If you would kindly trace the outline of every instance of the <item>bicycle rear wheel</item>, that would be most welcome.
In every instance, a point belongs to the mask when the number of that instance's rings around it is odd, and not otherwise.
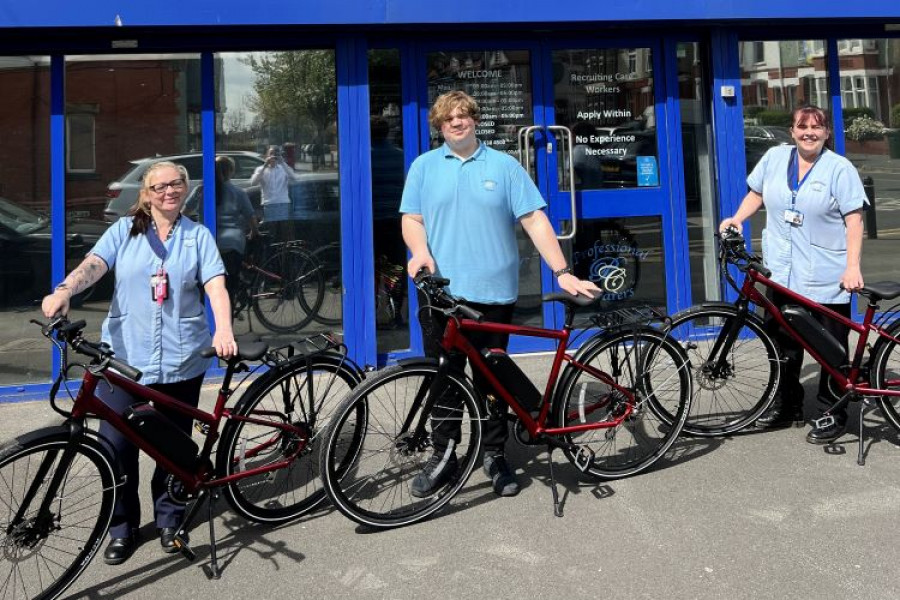
[[[689,359],[693,382],[693,399],[691,411],[684,429],[686,433],[697,436],[710,437],[735,433],[752,424],[773,403],[780,379],[780,357],[777,347],[756,315],[747,314],[731,347],[724,347],[726,334],[734,320],[740,318],[736,307],[730,304],[697,306],[673,315],[670,334],[684,348]]]
[[[300,248],[287,246],[280,249],[266,260],[259,268],[254,282],[251,300],[254,313],[263,325],[270,330],[283,333],[296,332],[311,322],[323,302],[325,286],[325,278],[321,267],[316,259]]]
[[[872,372],[872,380],[877,389],[900,391],[900,344],[886,338],[879,338],[878,342],[876,342]],[[900,397],[894,396],[880,396],[879,401],[880,407],[888,422],[900,432]],[[900,336],[900,320],[888,327],[886,332],[895,338]]]
[[[647,469],[666,453],[679,434],[687,418],[691,400],[690,375],[683,352],[676,344],[654,328],[634,330],[618,330],[601,335],[580,356],[579,361],[606,374],[607,380],[595,377],[585,370],[571,366],[554,400],[556,422],[561,426],[576,426],[622,420],[618,425],[568,434],[564,439],[575,447],[564,449],[565,456],[575,465],[586,464],[585,472],[597,478],[608,479],[633,475]],[[664,409],[670,418],[662,418],[659,407]]]
[[[428,438],[417,442],[412,434],[420,419],[429,388],[437,375],[437,362],[422,362],[391,366],[365,382],[342,403],[324,436],[321,452],[321,470],[326,491],[334,504],[344,515],[361,524],[377,528],[387,528],[407,525],[425,519],[449,502],[470,476],[480,449],[481,439],[480,411],[475,391],[466,379],[455,373],[449,375],[427,419]],[[423,469],[434,452],[433,437],[435,429],[449,426],[459,426],[459,436],[448,445],[457,460],[457,467],[448,480],[423,499],[411,493],[412,481]],[[346,470],[344,457],[353,444],[359,444],[358,460]],[[359,437],[359,414],[363,406],[368,413]]]
[[[324,294],[322,303],[314,315],[315,321],[328,326],[336,326],[342,323],[342,282],[340,256],[340,245],[336,243],[331,243],[315,250],[312,254],[321,266],[324,274]]]
[[[232,411],[235,416],[259,420],[255,422],[231,419],[225,427],[217,454],[217,469],[220,476],[238,475],[244,472],[288,461],[286,466],[233,481],[225,487],[225,497],[236,512],[254,522],[281,523],[298,517],[314,509],[324,498],[318,467],[318,448],[322,433],[342,398],[358,385],[361,379],[359,373],[338,356],[323,354],[308,361],[303,357],[298,357],[275,367],[254,381]],[[361,406],[355,415],[360,427],[365,423],[365,407]],[[347,463],[353,462],[356,450],[351,447],[341,459]],[[291,425],[296,429],[289,431],[273,426],[272,422]]]
[[[108,455],[96,441],[86,437],[73,448],[74,455],[45,514],[40,511],[48,486],[60,467],[60,462],[69,442],[69,432],[61,427],[49,431],[45,430],[21,437],[0,449],[0,530],[2,537],[0,559],[0,599],[57,598],[78,578],[99,549],[112,517],[116,491],[114,467]]]

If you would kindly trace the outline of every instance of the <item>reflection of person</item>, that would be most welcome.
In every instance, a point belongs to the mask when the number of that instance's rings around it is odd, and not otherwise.
[[[250,179],[250,185],[259,185],[261,189],[261,204],[263,211],[263,221],[276,238],[280,240],[286,240],[291,233],[289,224],[291,204],[289,193],[289,185],[293,182],[298,180],[298,176],[284,161],[279,147],[273,145],[268,148],[265,159],[265,164],[256,168]]]
[[[102,326],[102,338],[120,359],[143,371],[142,383],[196,408],[204,375],[209,362],[198,354],[212,342],[218,355],[226,358],[237,352],[231,325],[230,305],[225,286],[224,268],[209,229],[179,215],[189,186],[186,168],[170,162],[158,162],[147,169],[138,201],[132,209],[131,216],[120,219],[107,230],[87,256],[41,304],[46,317],[68,313],[70,297],[93,284],[115,266],[115,288],[108,315]],[[103,555],[108,564],[121,564],[136,550],[140,521],[138,450],[120,433],[105,422],[100,425],[100,434],[111,443],[126,478],[117,497],[109,533],[111,540]],[[156,524],[164,552],[178,552],[173,538],[184,514],[184,507],[170,500],[166,483],[167,473],[157,465],[151,483]],[[113,409],[121,413],[137,401],[121,389],[100,384],[96,394]],[[210,299],[217,333],[211,341],[200,286]],[[165,415],[189,436],[193,419],[172,411]]]
[[[235,162],[229,157],[224,155],[216,157],[216,240],[226,271],[226,286],[233,305],[236,286],[240,284],[238,277],[245,253],[248,236],[254,236],[258,233],[256,217],[251,203],[246,192],[230,182],[235,170]]]
[[[734,216],[721,222],[720,231],[732,225],[740,229],[743,222],[765,205],[766,209],[766,227],[762,234],[764,259],[774,281],[845,316],[850,317],[850,294],[840,289],[855,290],[864,286],[860,266],[863,228],[861,212],[866,196],[858,173],[848,160],[825,148],[829,133],[827,117],[821,109],[810,106],[794,110],[791,131],[795,146],[777,146],[768,150],[748,177],[749,191]],[[786,335],[777,335],[786,361],[782,370],[781,386],[772,408],[756,422],[763,427],[788,426],[803,419],[803,389],[798,381],[804,350]],[[806,437],[810,443],[829,443],[840,437],[846,426],[846,411],[842,411],[831,426],[812,429]],[[845,327],[810,311],[835,338],[847,348],[849,330]],[[837,399],[829,392],[827,375],[823,369],[819,381],[818,397],[830,406]],[[787,296],[772,291],[770,298],[780,307],[788,303]]]
[[[486,320],[507,323],[511,321],[518,292],[519,263],[515,224],[520,222],[565,291],[590,296],[599,290],[591,283],[578,280],[571,272],[543,209],[546,204],[525,170],[509,155],[487,147],[475,137],[475,128],[480,118],[480,110],[474,99],[459,90],[438,96],[429,115],[430,124],[442,132],[445,144],[420,156],[410,166],[401,204],[403,238],[411,252],[407,271],[413,276],[423,267],[450,280],[450,293],[467,299],[472,307],[485,315]],[[459,437],[459,421],[447,420],[433,431],[434,455],[413,481],[411,493],[418,497],[427,496],[447,482],[458,465],[451,448]],[[506,497],[518,493],[519,485],[504,456],[504,448],[508,433],[504,408],[490,411],[491,417],[484,425],[485,471],[491,479],[495,493]],[[424,310],[422,314],[427,354],[436,355],[444,323],[440,315]],[[508,335],[469,333],[469,340],[478,348],[507,348]],[[476,376],[476,386],[489,391],[489,385]],[[465,357],[455,357],[461,368]]]
[[[575,174],[578,178],[578,189],[597,189],[602,187],[603,180],[600,157],[591,153],[592,148],[591,141],[592,137],[596,137],[596,130],[591,123],[584,121],[579,121],[572,127],[573,143],[573,167]]]

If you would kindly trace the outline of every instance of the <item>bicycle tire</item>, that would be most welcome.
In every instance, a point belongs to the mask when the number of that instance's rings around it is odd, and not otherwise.
[[[700,437],[712,437],[736,433],[753,424],[772,404],[779,386],[780,376],[780,354],[777,346],[765,329],[763,321],[756,315],[749,312],[732,348],[725,349],[729,358],[721,372],[711,368],[710,354],[719,334],[724,331],[731,320],[738,318],[738,310],[733,304],[703,304],[673,315],[669,333],[684,349],[690,362],[693,382],[693,399],[691,412],[684,428],[685,433]]]
[[[341,356],[326,353],[312,358],[309,362],[303,357],[297,357],[276,366],[255,380],[236,404],[232,415],[293,424],[303,431],[302,435],[294,435],[265,424],[230,419],[225,427],[216,457],[218,476],[233,475],[296,456],[286,467],[233,481],[225,486],[224,496],[236,512],[251,521],[274,524],[287,522],[313,510],[325,497],[318,470],[318,446],[321,434],[341,399],[361,382],[361,374]],[[351,452],[344,457],[350,463],[356,456]],[[364,414],[360,414],[361,424],[365,421]]]
[[[254,280],[252,296],[252,308],[259,321],[269,330],[281,333],[291,333],[300,330],[312,321],[316,313],[320,308],[324,298],[325,280],[323,272],[315,258],[301,248],[288,246],[279,250],[263,262],[258,271]]]
[[[876,389],[893,390],[900,390],[900,344],[884,337],[880,337],[875,345],[874,356],[871,377]],[[880,396],[878,402],[882,412],[887,420],[896,430],[900,432],[900,397],[892,396]],[[885,329],[886,333],[896,338],[900,335],[900,321],[896,321]]]
[[[325,280],[323,301],[313,318],[316,322],[328,326],[339,326],[342,322],[342,303],[343,291],[340,258],[340,247],[338,243],[331,243],[313,251],[312,255],[322,268]]]
[[[635,330],[617,329],[599,335],[577,360],[607,374],[615,384],[634,394],[634,403],[618,388],[573,365],[569,367],[552,400],[556,422],[561,427],[618,420],[629,407],[633,411],[616,426],[582,431],[565,435],[564,440],[574,447],[563,447],[564,454],[574,465],[585,464],[583,472],[599,479],[612,479],[634,475],[649,468],[666,453],[677,438],[687,418],[691,400],[691,381],[686,358],[680,347],[659,331],[649,327]],[[664,419],[658,412],[658,407],[664,407],[671,419]],[[589,449],[580,455],[581,448]]]
[[[14,599],[23,598],[47,600],[59,597],[80,575],[98,551],[112,518],[116,492],[114,461],[97,440],[85,436],[74,448],[74,455],[55,499],[51,502],[52,520],[42,532],[37,512],[44,497],[42,488],[49,483],[59,467],[59,461],[68,445],[70,436],[67,427],[53,427],[20,437],[0,449],[0,480],[2,484],[4,509],[0,511],[0,529],[3,533],[0,561],[0,597]],[[29,505],[22,507],[42,463],[49,467]],[[14,524],[16,514],[24,508],[22,523]]]
[[[382,529],[404,526],[423,520],[438,511],[456,495],[471,474],[480,451],[481,439],[481,413],[475,390],[464,375],[450,372],[445,389],[435,408],[448,414],[437,417],[435,409],[429,416],[429,440],[420,447],[409,447],[409,431],[404,429],[404,422],[412,429],[418,423],[428,387],[438,373],[437,361],[424,360],[403,363],[387,368],[361,385],[342,403],[324,436],[320,459],[325,489],[330,499],[342,514],[365,526]],[[458,467],[449,480],[427,497],[419,498],[411,495],[410,486],[415,476],[420,473],[433,452],[431,434],[435,424],[459,419],[461,434],[454,446]],[[340,469],[347,439],[353,440],[357,430],[353,421],[360,407],[365,405],[368,418],[360,439],[357,460],[347,471]],[[445,398],[459,398],[448,405]]]

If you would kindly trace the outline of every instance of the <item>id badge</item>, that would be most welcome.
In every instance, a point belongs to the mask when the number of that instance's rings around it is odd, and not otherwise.
[[[150,283],[152,298],[157,304],[162,305],[163,301],[168,298],[168,275],[161,267],[155,275],[151,275],[150,279]]]
[[[803,213],[797,210],[787,209],[784,212],[784,221],[794,226],[802,226],[804,218]]]

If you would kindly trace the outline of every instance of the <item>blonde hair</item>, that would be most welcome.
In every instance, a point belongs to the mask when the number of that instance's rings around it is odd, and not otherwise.
[[[435,129],[440,130],[442,124],[449,119],[454,110],[459,109],[461,116],[470,116],[477,124],[481,118],[480,108],[476,100],[465,92],[460,90],[443,93],[435,101],[429,113],[429,122]]]

